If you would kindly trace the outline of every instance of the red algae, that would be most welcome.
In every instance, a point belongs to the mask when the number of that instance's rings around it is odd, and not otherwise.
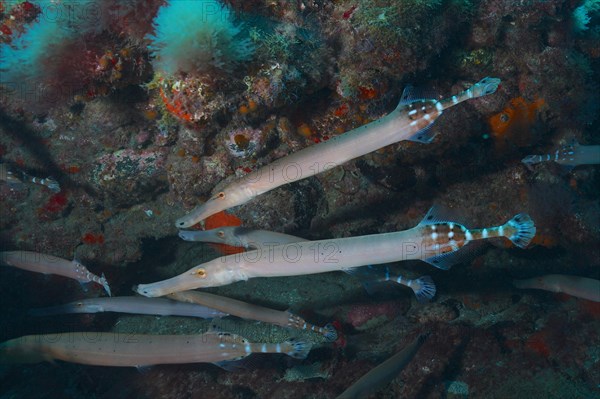
[[[103,234],[96,234],[88,232],[82,237],[82,241],[86,244],[97,244],[101,245],[104,244],[104,238]]]
[[[528,102],[522,97],[518,97],[511,100],[507,106],[499,113],[492,116],[488,120],[496,146],[499,150],[503,150],[508,143],[520,147],[529,145],[532,137],[529,129],[535,121],[539,108],[545,104],[544,99],[538,99],[532,102]]]
[[[551,355],[551,351],[547,341],[547,333],[544,331],[538,331],[530,336],[527,340],[525,346],[528,349],[546,358],[547,358]]]
[[[240,226],[242,223],[241,219],[232,214],[226,213],[224,210],[218,213],[211,216],[206,219],[204,224],[206,230],[217,229],[215,228],[223,227]],[[238,247],[222,244],[208,244],[223,254],[227,255],[244,252],[245,250],[244,248]]]
[[[68,197],[64,192],[60,192],[53,195],[49,198],[45,205],[37,210],[38,216],[41,220],[48,220],[56,218],[66,207],[68,203]]]

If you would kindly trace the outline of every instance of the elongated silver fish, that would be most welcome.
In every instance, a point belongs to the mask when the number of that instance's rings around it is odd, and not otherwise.
[[[523,280],[514,280],[513,283],[516,288],[523,289],[538,289],[558,293],[563,293],[596,302],[600,302],[600,281],[593,279],[584,277],[555,274],[551,274]]]
[[[447,269],[469,251],[469,242],[496,237],[505,237],[521,248],[526,247],[535,235],[535,225],[528,215],[522,214],[517,215],[503,225],[479,229],[468,229],[463,225],[438,218],[433,208],[416,227],[403,231],[354,237],[303,242],[275,246],[264,250],[257,250],[221,257],[197,266],[173,278],[150,284],[141,284],[133,289],[140,294],[149,297],[161,296],[180,291],[225,285],[255,277],[277,277],[313,274],[347,269],[367,265],[374,265],[400,261],[421,259],[441,269]]]
[[[62,305],[29,310],[29,314],[36,316],[45,316],[61,314],[78,313],[88,313],[111,312],[168,316],[172,315],[177,316],[184,316],[204,318],[214,318],[227,316],[228,314],[215,309],[200,305],[171,300],[163,298],[151,298],[135,296],[127,297],[108,297],[84,299]]]
[[[342,393],[335,399],[360,399],[369,397],[387,385],[408,365],[425,341],[428,335],[420,335],[408,345],[400,351],[367,373]]]
[[[553,154],[539,155],[530,155],[522,159],[522,161],[531,171],[532,165],[545,162],[554,162],[562,166],[568,171],[580,165],[585,165],[600,164],[600,145],[581,145],[577,142],[564,146],[556,150]]]
[[[242,227],[231,227],[227,226],[209,230],[180,230],[179,235],[183,240],[205,242],[222,244],[250,249],[257,249],[266,250],[270,247],[300,242],[310,241],[300,237],[266,230],[259,230]],[[403,285],[412,289],[418,301],[423,302],[430,300],[435,296],[436,288],[434,281],[428,276],[422,276],[416,279],[408,279],[400,275],[395,275],[391,273],[388,267],[382,267],[364,266],[366,267],[342,270],[362,280],[365,287],[370,293],[375,290],[376,284],[389,282]]]
[[[281,343],[251,343],[243,337],[225,332],[209,332],[197,335],[152,335],[98,332],[67,332],[58,334],[30,335],[10,340],[0,344],[0,363],[35,363],[58,360],[88,365],[126,367],[137,367],[161,364],[216,363],[231,360],[239,360],[253,353],[282,353],[297,358],[305,358],[312,346],[302,341],[289,340]]]
[[[375,121],[318,144],[300,150],[261,168],[228,185],[202,205],[198,206],[188,214],[177,220],[175,224],[177,228],[188,228],[216,213],[234,206],[243,204],[260,195],[280,186],[315,175],[391,144],[406,140],[428,143],[433,139],[432,133],[428,130],[443,111],[469,99],[485,96],[494,93],[500,84],[500,79],[487,77],[460,94],[441,100],[411,98],[411,91],[406,89],[397,108],[389,114]]]
[[[217,295],[198,291],[183,291],[170,294],[168,297],[179,301],[202,305],[222,311],[234,316],[260,321],[277,325],[284,327],[305,330],[309,330],[323,335],[329,341],[335,341],[337,338],[337,332],[332,323],[322,327],[309,323],[302,318],[288,311],[280,311]]]
[[[92,273],[83,265],[75,260],[70,261],[50,255],[29,251],[6,251],[0,253],[0,262],[23,270],[45,274],[54,274],[74,279],[81,283],[93,282],[101,285],[110,297],[111,294],[110,288],[104,274],[100,277]]]
[[[27,174],[23,172],[14,172],[6,163],[0,163],[0,180],[14,186],[21,186],[28,181],[40,185],[44,186],[56,193],[60,192],[61,190],[59,183],[51,177],[43,178],[34,177]],[[17,177],[20,175],[22,177]]]

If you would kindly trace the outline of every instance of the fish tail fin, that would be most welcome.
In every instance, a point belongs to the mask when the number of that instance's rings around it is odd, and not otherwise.
[[[327,323],[323,328],[323,334],[327,341],[332,342],[336,341],[338,337],[338,333],[336,328],[335,327],[332,323]]]
[[[43,185],[44,185],[50,190],[55,193],[59,193],[61,190],[60,184],[55,179],[51,177],[47,177],[44,181]]]
[[[99,283],[100,282],[104,289],[107,293],[110,298],[111,296],[111,291],[107,281],[103,272],[101,276]]]
[[[533,169],[532,165],[540,163],[545,161],[544,157],[541,155],[529,155],[524,158],[520,161],[531,171],[533,171]],[[548,158],[547,155],[546,158]]]
[[[519,248],[523,248],[527,247],[535,235],[536,233],[536,228],[534,222],[528,214],[523,213],[515,216],[505,224],[504,228],[508,228],[505,236]]]
[[[466,91],[472,93],[473,98],[480,97],[495,93],[498,88],[502,80],[496,78],[487,77],[482,79]]]
[[[305,359],[308,355],[313,345],[304,341],[294,339],[296,338],[291,338],[287,340],[286,339],[285,344],[289,347],[289,351],[286,352],[287,355],[298,359]]]
[[[416,297],[417,301],[422,303],[430,301],[434,297],[436,293],[436,286],[433,280],[430,276],[422,276],[417,279],[411,281],[410,287],[413,291]]]

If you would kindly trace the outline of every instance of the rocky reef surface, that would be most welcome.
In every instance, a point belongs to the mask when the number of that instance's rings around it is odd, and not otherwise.
[[[0,55],[0,162],[31,176],[55,178],[62,188],[58,194],[41,185],[0,183],[0,240],[3,250],[30,250],[81,261],[92,271],[105,274],[115,294],[131,296],[131,285],[168,278],[222,254],[218,248],[179,240],[174,221],[211,196],[220,186],[290,153],[324,141],[383,116],[395,108],[406,85],[424,87],[423,96],[438,98],[458,93],[487,75],[503,79],[497,93],[450,108],[433,126],[436,137],[430,145],[403,141],[311,177],[269,192],[244,205],[229,210],[244,226],[289,233],[313,240],[405,230],[417,225],[433,203],[457,211],[470,227],[495,226],[527,211],[536,222],[537,234],[529,248],[520,250],[497,241],[468,261],[443,272],[417,260],[391,265],[393,271],[413,279],[427,273],[435,279],[438,294],[431,303],[418,304],[410,290],[397,288],[369,296],[356,278],[339,272],[290,278],[254,279],[209,291],[282,310],[290,308],[315,324],[337,320],[342,337],[332,344],[307,333],[316,346],[305,361],[258,355],[248,367],[230,373],[210,365],[157,366],[145,371],[66,364],[0,368],[2,397],[211,398],[334,398],[354,381],[423,332],[432,334],[411,363],[376,398],[587,398],[600,397],[599,304],[561,294],[512,288],[512,280],[548,274],[568,274],[600,279],[600,168],[586,164],[568,172],[549,162],[529,169],[520,160],[530,154],[547,154],[573,139],[585,145],[600,145],[598,79],[600,12],[593,2],[494,0],[224,1],[240,28],[216,27],[244,42],[251,55],[233,54],[205,67],[176,72],[161,69],[153,43],[153,21],[165,1],[132,1],[79,3],[97,6],[98,21],[87,19],[32,61],[36,69],[24,63],[20,74],[3,71],[8,52]],[[207,329],[209,322],[180,318],[104,315],[68,315],[47,320],[28,317],[27,309],[103,294],[91,286],[86,293],[74,282],[1,267],[0,286],[3,293],[0,341],[23,335],[81,329],[138,333],[191,333]],[[18,47],[21,39],[48,11],[46,2],[0,2],[0,45]],[[252,339],[278,340],[291,332],[251,322],[233,321],[227,328]]]

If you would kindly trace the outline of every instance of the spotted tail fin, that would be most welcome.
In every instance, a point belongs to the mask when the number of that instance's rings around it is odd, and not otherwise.
[[[327,340],[327,341],[332,342],[336,341],[338,338],[338,334],[337,330],[333,324],[331,323],[327,323],[323,328],[323,334]]]
[[[433,280],[430,276],[422,276],[415,280],[410,280],[409,287],[413,290],[416,297],[417,301],[422,303],[430,301],[434,297],[436,293],[436,286]]]
[[[509,233],[505,236],[518,247],[523,248],[527,247],[535,235],[536,233],[536,228],[533,221],[528,214],[521,213],[515,216],[505,224],[505,227],[509,229]]]
[[[497,78],[486,77],[481,80],[466,91],[472,93],[472,97],[480,97],[492,94],[497,90],[501,82],[501,80]]]

